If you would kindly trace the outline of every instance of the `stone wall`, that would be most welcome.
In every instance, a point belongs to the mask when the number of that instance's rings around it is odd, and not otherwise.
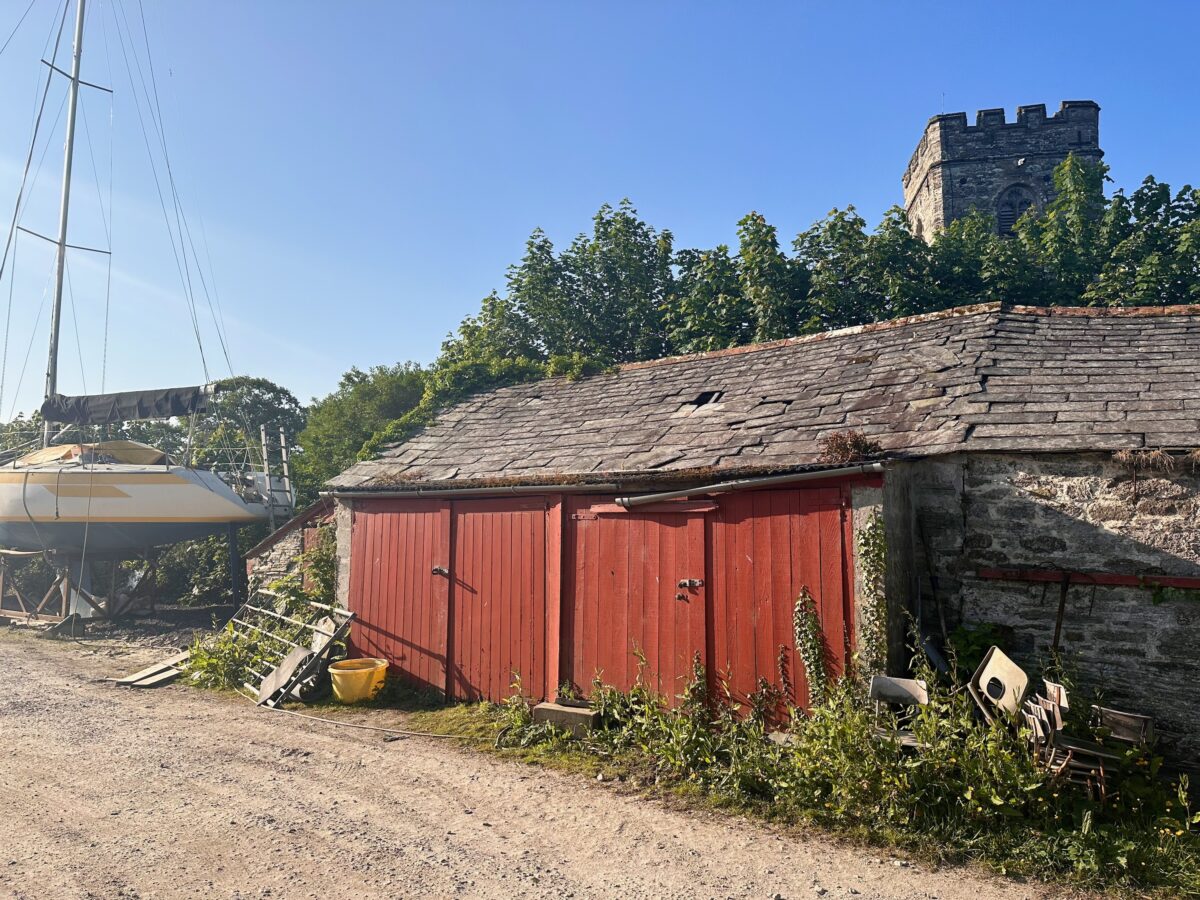
[[[313,506],[301,513],[284,525],[246,557],[246,572],[252,589],[266,586],[293,571],[301,554],[315,547],[319,529],[329,526],[333,515],[323,507]]]
[[[337,554],[336,602],[340,606],[349,608],[350,562],[351,539],[353,519],[352,506],[350,502],[339,500],[335,502],[334,517],[334,524],[336,540]]]
[[[1023,203],[1031,203],[1041,210],[1054,197],[1052,170],[1071,153],[1095,163],[1104,156],[1099,146],[1099,106],[1091,101],[1065,101],[1055,115],[1047,117],[1044,104],[1018,107],[1016,122],[1006,123],[1004,109],[979,110],[974,127],[968,124],[965,112],[941,115],[931,118],[903,176],[905,206],[913,232],[928,239],[950,222],[976,209],[1000,218],[1005,208],[1018,213]]]
[[[916,574],[909,591],[910,607],[920,606],[927,632],[939,633],[943,617],[949,631],[960,623],[1000,625],[1010,633],[1006,649],[1032,673],[1047,657],[1053,640],[1061,590],[1059,585],[978,578],[977,569],[1042,569],[1116,574],[1200,576],[1200,476],[1182,459],[1175,474],[1139,473],[1136,479],[1108,454],[966,454],[897,465],[896,480],[910,484],[917,540],[911,563]],[[1200,741],[1200,593],[1170,591],[1165,598],[1146,588],[1078,585],[1068,588],[1061,645],[1087,687],[1100,690],[1107,704],[1154,715],[1165,738],[1175,743],[1181,756],[1195,757]]]
[[[303,529],[297,528],[288,533],[255,557],[247,558],[247,575],[252,590],[259,587],[264,587],[288,574],[291,570],[297,557],[303,552]]]

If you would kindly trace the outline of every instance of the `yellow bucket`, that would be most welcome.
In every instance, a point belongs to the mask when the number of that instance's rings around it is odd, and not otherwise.
[[[371,699],[381,690],[384,685],[388,664],[387,660],[375,658],[363,658],[336,662],[331,664],[329,668],[334,696],[340,702],[349,704]]]

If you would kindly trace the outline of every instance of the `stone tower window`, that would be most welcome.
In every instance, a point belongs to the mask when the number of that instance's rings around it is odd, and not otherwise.
[[[1030,189],[1023,185],[1012,185],[1001,194],[996,204],[996,214],[999,234],[1007,236],[1012,234],[1016,222],[1025,211],[1032,207],[1036,206],[1036,197]]]

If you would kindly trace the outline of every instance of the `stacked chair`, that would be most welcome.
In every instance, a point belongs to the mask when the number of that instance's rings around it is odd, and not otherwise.
[[[911,751],[919,748],[919,744],[909,725],[916,708],[930,703],[926,682],[916,679],[896,678],[877,674],[870,680],[869,699],[874,702],[877,737],[896,740],[903,749]],[[881,711],[885,705],[897,713],[897,729],[886,728],[880,725]]]
[[[1023,723],[1028,728],[1030,748],[1037,763],[1050,771],[1054,776],[1082,787],[1090,796],[1101,801],[1109,800],[1107,777],[1124,758],[1129,746],[1148,746],[1154,739],[1154,723],[1150,717],[1099,706],[1092,706],[1091,724],[1103,742],[1068,735],[1064,730],[1071,704],[1066,687],[1058,683],[1043,679],[1044,693],[1029,694],[1029,676],[996,646],[990,648],[966,687],[984,720]],[[877,737],[896,741],[908,752],[918,752],[921,748],[908,723],[916,709],[929,703],[928,689],[924,681],[878,675],[871,679],[869,697],[875,707]],[[895,712],[895,727],[885,727],[881,721],[884,706]]]

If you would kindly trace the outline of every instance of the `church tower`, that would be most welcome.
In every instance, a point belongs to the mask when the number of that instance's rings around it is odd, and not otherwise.
[[[976,209],[995,218],[999,234],[1009,234],[1020,215],[1032,205],[1040,210],[1054,198],[1053,169],[1071,153],[1093,164],[1104,156],[1099,146],[1099,106],[1094,101],[1064,101],[1054,116],[1047,116],[1044,104],[1017,107],[1017,121],[1006,124],[1004,109],[979,110],[975,125],[968,125],[966,113],[943,114],[931,118],[903,176],[904,204],[913,233],[927,241],[952,221]]]

